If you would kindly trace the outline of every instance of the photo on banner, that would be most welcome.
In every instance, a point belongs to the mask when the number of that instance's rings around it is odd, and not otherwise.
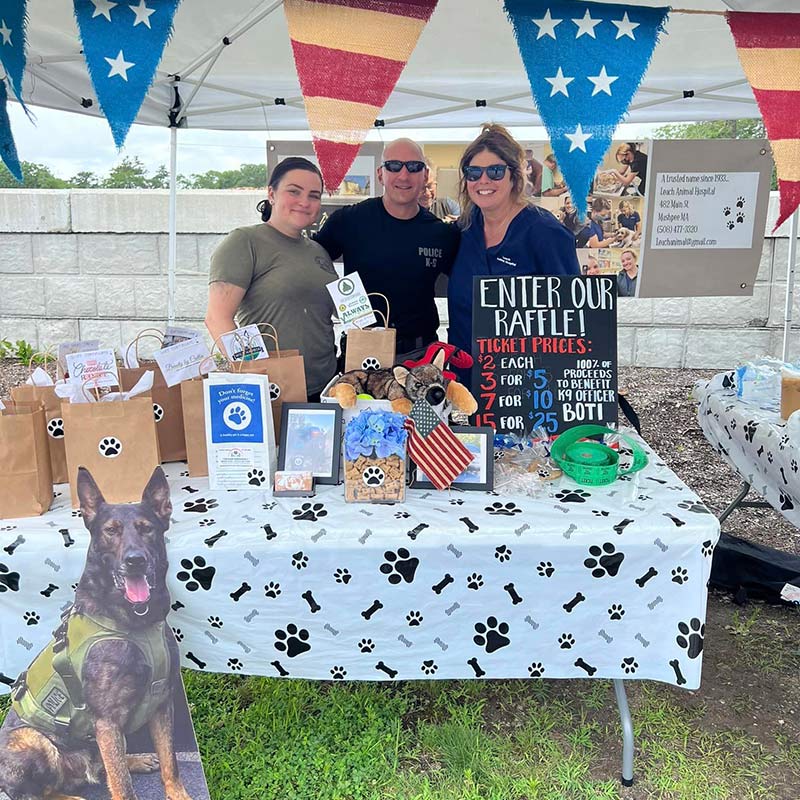
[[[587,197],[590,216],[582,221],[566,185],[549,142],[523,143],[525,154],[525,196],[534,204],[549,211],[561,221],[575,237],[578,258],[582,275],[612,275],[616,277],[619,297],[635,297],[638,292],[638,276],[642,263],[641,254],[642,238],[647,216],[646,207],[647,166],[650,147],[647,141],[614,141],[601,162],[592,185],[592,193]]]

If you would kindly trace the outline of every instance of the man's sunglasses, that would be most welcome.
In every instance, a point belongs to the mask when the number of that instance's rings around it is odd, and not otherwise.
[[[422,161],[416,160],[405,161],[399,160],[387,160],[382,163],[383,168],[392,173],[399,173],[405,167],[410,174],[418,173],[422,171],[426,168],[426,164]]]
[[[491,181],[498,181],[503,179],[509,166],[506,164],[496,164],[484,167],[476,166],[466,166],[462,168],[462,172],[466,180],[470,182],[478,181],[484,172]]]

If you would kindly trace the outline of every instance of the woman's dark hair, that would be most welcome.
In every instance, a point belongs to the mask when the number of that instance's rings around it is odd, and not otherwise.
[[[307,159],[302,157],[288,157],[279,162],[275,167],[272,172],[268,182],[268,187],[276,189],[282,179],[289,171],[296,170],[304,170],[316,174],[320,179],[321,186],[324,186],[323,178],[319,169],[314,163]],[[262,222],[267,222],[271,215],[272,208],[267,198],[258,203],[256,207],[261,216]]]

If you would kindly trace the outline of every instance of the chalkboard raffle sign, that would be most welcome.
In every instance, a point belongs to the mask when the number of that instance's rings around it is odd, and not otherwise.
[[[606,424],[617,422],[617,346],[616,323],[617,294],[614,276],[573,277],[555,276],[522,276],[512,277],[480,276],[473,279],[473,392],[479,401],[475,425],[493,427],[499,432],[523,435],[540,426],[553,436],[579,424],[592,423]]]

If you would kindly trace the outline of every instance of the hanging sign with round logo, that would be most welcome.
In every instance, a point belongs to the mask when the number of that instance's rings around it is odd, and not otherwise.
[[[337,308],[340,321],[346,330],[352,328],[364,328],[377,322],[371,303],[358,273],[355,272],[344,277],[327,284],[327,288]]]

